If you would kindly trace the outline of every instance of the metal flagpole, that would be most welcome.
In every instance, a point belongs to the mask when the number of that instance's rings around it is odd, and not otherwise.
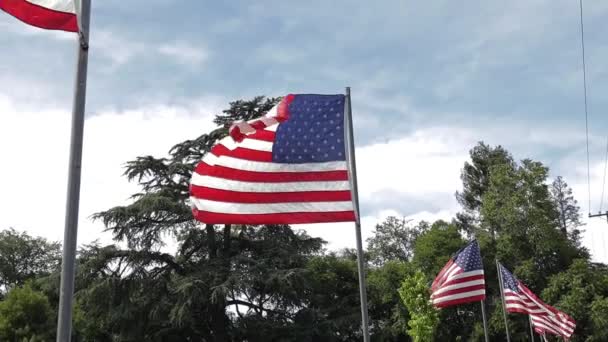
[[[532,342],[534,342],[534,333],[531,317],[532,316],[528,315],[530,328],[530,337]]]
[[[499,264],[498,259],[496,259],[496,263],[498,274],[500,290],[502,306],[503,308],[503,314],[506,332],[507,342],[510,342],[510,338],[508,326],[506,307],[505,300],[504,301],[503,282],[502,275],[501,273]]]
[[[488,332],[487,325],[486,315],[485,308],[485,302],[483,299],[481,302],[480,300],[482,314],[484,331],[485,341],[485,342],[489,342]]]
[[[366,287],[364,261],[361,232],[360,216],[358,194],[356,166],[353,128],[352,117],[352,112],[350,92],[350,87],[346,87],[345,118],[345,127],[348,151],[349,171],[355,215],[355,224],[357,248],[358,270],[362,320],[362,325],[364,342],[370,342],[369,327],[368,309],[367,302]]]
[[[77,238],[80,189],[83,134],[86,91],[90,14],[90,0],[80,0],[80,9],[76,0],[76,11],[78,15],[79,30],[78,58],[75,85],[75,93],[73,101],[70,151],[64,236],[62,262],[60,296],[58,319],[57,342],[69,342],[71,338],[72,314]]]

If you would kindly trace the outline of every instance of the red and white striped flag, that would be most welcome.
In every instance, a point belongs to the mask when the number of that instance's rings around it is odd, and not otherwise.
[[[233,125],[228,136],[217,143],[203,158],[194,171],[191,179],[190,194],[194,217],[201,222],[213,224],[288,224],[354,221],[355,216],[347,165],[344,121],[345,95],[297,95],[288,95],[262,118]]]
[[[474,240],[457,252],[448,262],[436,277],[431,286],[431,299],[434,306],[439,308],[483,300],[485,299],[485,281],[482,261],[479,246],[476,240]]]
[[[0,0],[0,8],[11,15],[24,22],[30,25],[45,29],[54,30],[61,30],[71,32],[78,32],[78,28],[76,10],[75,0]]]
[[[505,305],[507,312],[529,314],[535,331],[540,334],[550,333],[564,338],[569,339],[575,330],[576,322],[571,317],[555,308],[545,303],[541,300],[510,272],[499,262],[500,275],[503,281],[503,290]]]

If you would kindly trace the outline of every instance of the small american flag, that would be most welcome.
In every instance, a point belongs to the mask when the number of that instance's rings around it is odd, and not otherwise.
[[[344,121],[345,95],[326,95],[302,94],[287,96],[260,119],[234,124],[226,138],[220,140],[203,158],[194,171],[191,181],[190,192],[194,218],[202,222],[213,224],[287,224],[354,221],[355,217],[347,166]]]
[[[431,286],[431,299],[434,306],[441,308],[466,303],[485,300],[485,284],[484,273],[479,246],[475,239],[466,246],[457,252],[442,269],[433,282]]]
[[[498,264],[503,283],[503,290],[506,310],[509,312],[521,313],[530,315],[530,318],[535,331],[540,334],[550,333],[568,339],[574,332],[576,325],[575,321],[568,315],[545,303],[541,300],[501,264]]]

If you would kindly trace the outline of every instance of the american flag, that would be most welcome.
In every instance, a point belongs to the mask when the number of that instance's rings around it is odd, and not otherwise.
[[[501,264],[498,263],[501,278],[502,276],[505,305],[507,312],[521,313],[530,315],[530,318],[535,331],[540,334],[550,333],[568,339],[574,332],[576,325],[575,321],[568,315],[545,303],[541,300]]]
[[[485,283],[483,266],[479,246],[475,239],[466,246],[457,252],[442,269],[433,282],[431,286],[431,299],[434,306],[439,308],[466,303],[485,300]]]
[[[344,121],[345,95],[298,94],[286,96],[262,118],[248,122],[235,123],[230,130],[230,135],[219,141],[202,159],[195,169],[191,180],[190,193],[194,217],[201,222],[213,224],[287,224],[354,221],[355,217],[347,164]]]

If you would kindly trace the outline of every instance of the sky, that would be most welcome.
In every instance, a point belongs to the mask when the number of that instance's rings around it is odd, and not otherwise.
[[[281,96],[290,93],[343,93],[345,86],[351,86],[363,234],[364,239],[370,237],[375,225],[390,215],[417,220],[451,219],[460,209],[454,195],[461,188],[460,173],[469,151],[479,141],[506,147],[518,160],[531,157],[549,166],[551,178],[561,175],[572,187],[586,222],[584,240],[595,260],[607,262],[608,224],[605,219],[587,219],[587,212],[608,209],[608,199],[601,201],[608,121],[602,110],[608,107],[608,43],[608,2],[584,2],[585,40],[588,88],[591,203],[589,207],[579,9],[578,1],[547,0],[483,1],[331,1],[311,0],[307,2],[265,1],[234,1],[106,0],[93,2],[78,242],[84,244],[97,239],[105,244],[113,242],[101,223],[90,221],[91,214],[125,203],[139,188],[122,177],[124,163],[142,155],[163,156],[175,144],[214,129],[211,118],[234,100],[260,95]],[[63,238],[71,110],[77,44],[73,34],[32,28],[0,12],[0,155],[0,229],[10,227],[60,242]],[[329,249],[355,248],[355,235],[352,223],[295,226],[327,240]]]

